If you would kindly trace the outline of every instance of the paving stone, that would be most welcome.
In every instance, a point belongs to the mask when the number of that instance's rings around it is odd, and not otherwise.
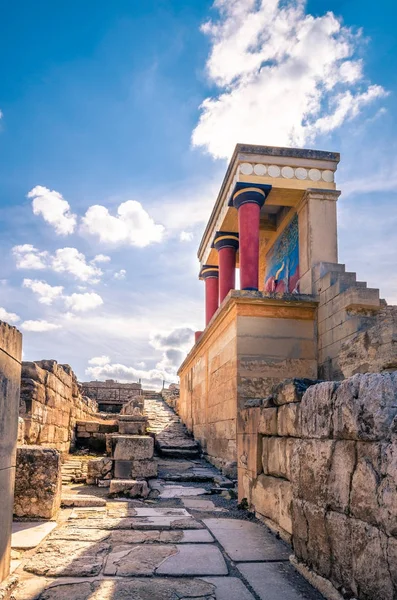
[[[48,541],[38,548],[34,555],[28,560],[24,567],[26,571],[42,576],[93,576],[98,575],[102,567],[103,561],[110,548],[109,544],[101,542],[95,543],[87,542],[58,540],[60,541]]]
[[[104,575],[119,576],[126,577],[140,575],[153,575],[158,567],[169,557],[178,553],[177,546],[169,544],[170,545],[151,545],[119,546],[112,550],[107,558],[104,568]]]
[[[76,529],[102,529],[106,530],[113,529],[140,529],[144,530],[161,529],[204,529],[203,525],[191,517],[175,516],[161,516],[157,517],[139,517],[113,518],[105,517],[101,518],[75,519],[71,520],[64,525],[65,528]]]
[[[239,563],[237,567],[261,600],[321,600],[322,596],[318,593],[295,571],[290,563],[281,563],[274,562],[270,563]]]
[[[206,500],[195,498],[186,498],[182,497],[181,499],[183,504],[188,508],[203,511],[221,511],[224,509],[217,508],[214,503],[210,500]]]
[[[111,537],[111,533],[109,530],[97,529],[83,529],[79,528],[73,529],[62,526],[56,529],[48,536],[48,540],[59,540],[82,541],[88,541],[93,542],[104,541]]]
[[[43,522],[26,522],[13,522],[12,529],[11,548],[18,549],[23,549],[25,550],[34,548],[45,539],[46,536],[57,526],[56,522],[51,521]]]
[[[227,566],[219,549],[213,545],[201,545],[187,544],[185,545],[176,546],[178,553],[171,556],[162,562],[162,564],[156,569],[156,574],[161,575],[227,575],[228,571]]]
[[[135,578],[131,580],[111,580],[107,579],[86,581],[82,580],[71,580],[62,584],[57,581],[50,584],[47,590],[39,596],[40,600],[116,600],[122,599],[141,600],[173,600],[177,598],[181,600],[213,600],[217,598],[214,584],[202,579],[160,578],[151,579],[145,578]],[[32,600],[38,596],[27,597],[20,596],[15,600]]]
[[[162,490],[159,497],[162,498],[179,498],[183,496],[195,496],[207,494],[209,493],[206,489],[197,487],[192,487],[165,485]]]
[[[285,544],[281,541],[275,538],[263,525],[244,520],[224,519],[205,519],[204,523],[223,547],[232,560],[237,561],[245,561],[288,560],[292,550]]]
[[[232,577],[205,577],[204,580],[214,585],[216,590],[216,600],[254,600],[253,596],[240,579]]]
[[[61,506],[66,507],[101,507],[106,505],[106,500],[95,496],[85,495],[81,496],[65,494],[62,494]]]

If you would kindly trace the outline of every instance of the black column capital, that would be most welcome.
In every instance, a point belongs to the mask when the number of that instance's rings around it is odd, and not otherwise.
[[[200,280],[204,280],[210,278],[218,278],[219,276],[219,267],[215,265],[203,265],[200,270],[199,274],[199,278]]]
[[[239,246],[239,234],[234,232],[219,231],[215,233],[214,241],[212,247],[219,251],[220,249],[228,247],[233,248],[237,251]]]
[[[228,205],[233,206],[238,209],[244,204],[250,203],[254,203],[262,207],[273,186],[266,184],[257,184],[253,183],[237,182]]]

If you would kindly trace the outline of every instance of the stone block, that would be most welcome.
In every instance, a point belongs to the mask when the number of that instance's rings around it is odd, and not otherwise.
[[[302,437],[309,438],[328,438],[332,437],[333,423],[333,409],[336,391],[338,387],[338,383],[334,382],[323,382],[309,387],[303,397],[300,405],[301,417],[301,431]]]
[[[264,466],[264,472],[277,477],[282,477],[289,480],[290,478],[290,470],[291,458],[298,440],[291,438],[271,437],[267,438],[267,444],[264,444],[265,438],[262,445],[267,446],[267,463],[266,470]],[[264,451],[262,454],[262,463],[265,464],[264,457]]]
[[[141,417],[138,418],[134,416],[124,415],[120,415],[118,419],[118,430],[121,435],[145,435],[148,422],[147,418]]]
[[[303,378],[301,379],[295,378],[293,379],[287,379],[276,385],[272,392],[272,395],[274,403],[279,406],[287,403],[300,402],[303,396],[308,388],[318,382],[314,380]]]
[[[130,479],[153,478],[157,477],[157,464],[154,460],[148,459],[131,461],[117,460],[114,461],[114,475],[116,479]]]
[[[300,403],[288,403],[290,404],[285,404],[279,407],[277,415],[277,432],[279,436],[283,436],[300,437],[301,435]]]
[[[328,491],[327,487],[329,474],[331,467],[335,442],[331,440],[299,440],[296,445],[296,450],[292,458],[291,465],[291,476],[295,496],[311,502],[318,506],[326,506],[328,499]]]
[[[17,451],[16,474],[14,505],[14,514],[19,517],[28,517],[48,519],[56,518],[61,502],[61,464],[60,453],[53,448],[45,448],[37,446],[20,446]]]
[[[396,373],[358,374],[341,382],[336,392],[333,424],[334,436],[345,439],[354,439],[368,441],[378,441],[390,439],[392,424],[397,415],[397,404],[395,400],[397,393],[397,371]]]
[[[152,437],[148,436],[138,436],[118,435],[114,440],[113,458],[116,460],[140,460],[153,458],[154,450],[154,441]]]
[[[111,475],[113,466],[113,461],[111,458],[103,457],[104,458],[94,459],[88,461],[87,468],[87,484],[91,485],[93,484],[97,484],[99,480],[107,478]]]
[[[330,579],[333,584],[338,590],[341,586],[353,594],[356,589],[353,576],[353,558],[351,534],[351,519],[345,515],[332,511],[326,514],[326,528],[330,544],[332,560]]]
[[[145,498],[148,496],[149,492],[148,484],[143,480],[139,481],[128,479],[130,480],[114,479],[110,481],[109,496],[115,496],[120,495],[129,497],[133,498],[137,497],[141,497]]]
[[[395,600],[395,594],[392,577],[388,565],[388,558],[387,554],[388,546],[388,538],[382,531],[360,520],[352,519],[351,526],[352,549],[353,559],[353,571],[355,586],[360,592],[361,597],[370,599]],[[396,562],[391,568],[395,578],[396,570]]]
[[[380,524],[382,519],[382,510],[379,504],[378,493],[378,487],[381,480],[381,463],[382,445],[378,443],[357,443],[357,462],[352,479],[351,486],[351,495],[350,510],[353,516],[373,525]]]
[[[330,508],[337,511],[348,513],[351,490],[351,484],[354,470],[356,466],[356,444],[352,441],[337,441],[333,448],[330,468],[327,485],[327,502]],[[302,468],[306,468],[306,464],[302,464]]]
[[[262,437],[254,434],[238,434],[237,438],[238,450],[238,468],[244,468],[249,470],[254,475],[259,474],[262,470]]]
[[[260,474],[252,486],[251,499],[252,505],[259,514],[269,518],[289,533],[292,533],[291,511],[292,497],[292,490],[290,482],[283,479]]]
[[[258,433],[265,435],[277,435],[277,407],[271,407],[269,408],[261,408],[260,413],[258,425]]]

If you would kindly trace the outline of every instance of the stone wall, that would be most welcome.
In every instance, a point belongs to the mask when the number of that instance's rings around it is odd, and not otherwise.
[[[15,327],[11,327],[6,323],[0,321],[0,488],[1,492],[0,513],[0,583],[9,575],[10,557],[10,547],[15,471],[16,449],[18,430],[18,414],[20,387],[22,343],[22,335]]]
[[[101,419],[97,414],[97,405],[94,401],[82,396],[76,377],[69,365],[61,365],[52,359],[34,362],[22,362],[22,371],[20,407],[20,415],[24,420],[25,443],[55,448],[64,453],[68,452],[75,442],[75,426],[77,421],[97,421]]]
[[[238,424],[244,432],[241,445],[242,459],[239,464],[239,500],[246,498],[250,507],[271,526],[292,539],[297,560],[331,583],[346,598],[354,597],[360,600],[395,600],[397,593],[397,372],[380,374],[358,374],[341,382],[325,382],[310,386],[302,397],[296,382],[280,387],[266,405],[244,409]]]
[[[104,423],[92,421],[77,421],[76,426],[76,437],[75,444],[77,448],[87,448],[95,452],[106,452],[106,435],[112,433],[118,432],[118,421],[109,421]]]
[[[142,388],[141,383],[122,383],[112,380],[103,381],[82,382],[81,385],[83,394],[96,402],[101,412],[119,413],[122,406],[133,396],[142,393]]]
[[[342,380],[344,375],[340,361],[343,344],[348,345],[357,334],[375,325],[377,316],[384,304],[379,298],[379,289],[368,288],[365,282],[356,281],[356,273],[346,272],[344,265],[335,263],[319,263],[312,270],[314,292],[319,301],[318,314],[318,349],[319,377],[328,380]],[[372,361],[366,352],[366,364]]]

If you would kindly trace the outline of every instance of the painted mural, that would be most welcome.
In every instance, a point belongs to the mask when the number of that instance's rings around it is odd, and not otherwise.
[[[268,253],[266,259],[265,292],[291,293],[299,293],[299,247],[298,224],[298,218],[296,214],[291,222],[285,229]]]

